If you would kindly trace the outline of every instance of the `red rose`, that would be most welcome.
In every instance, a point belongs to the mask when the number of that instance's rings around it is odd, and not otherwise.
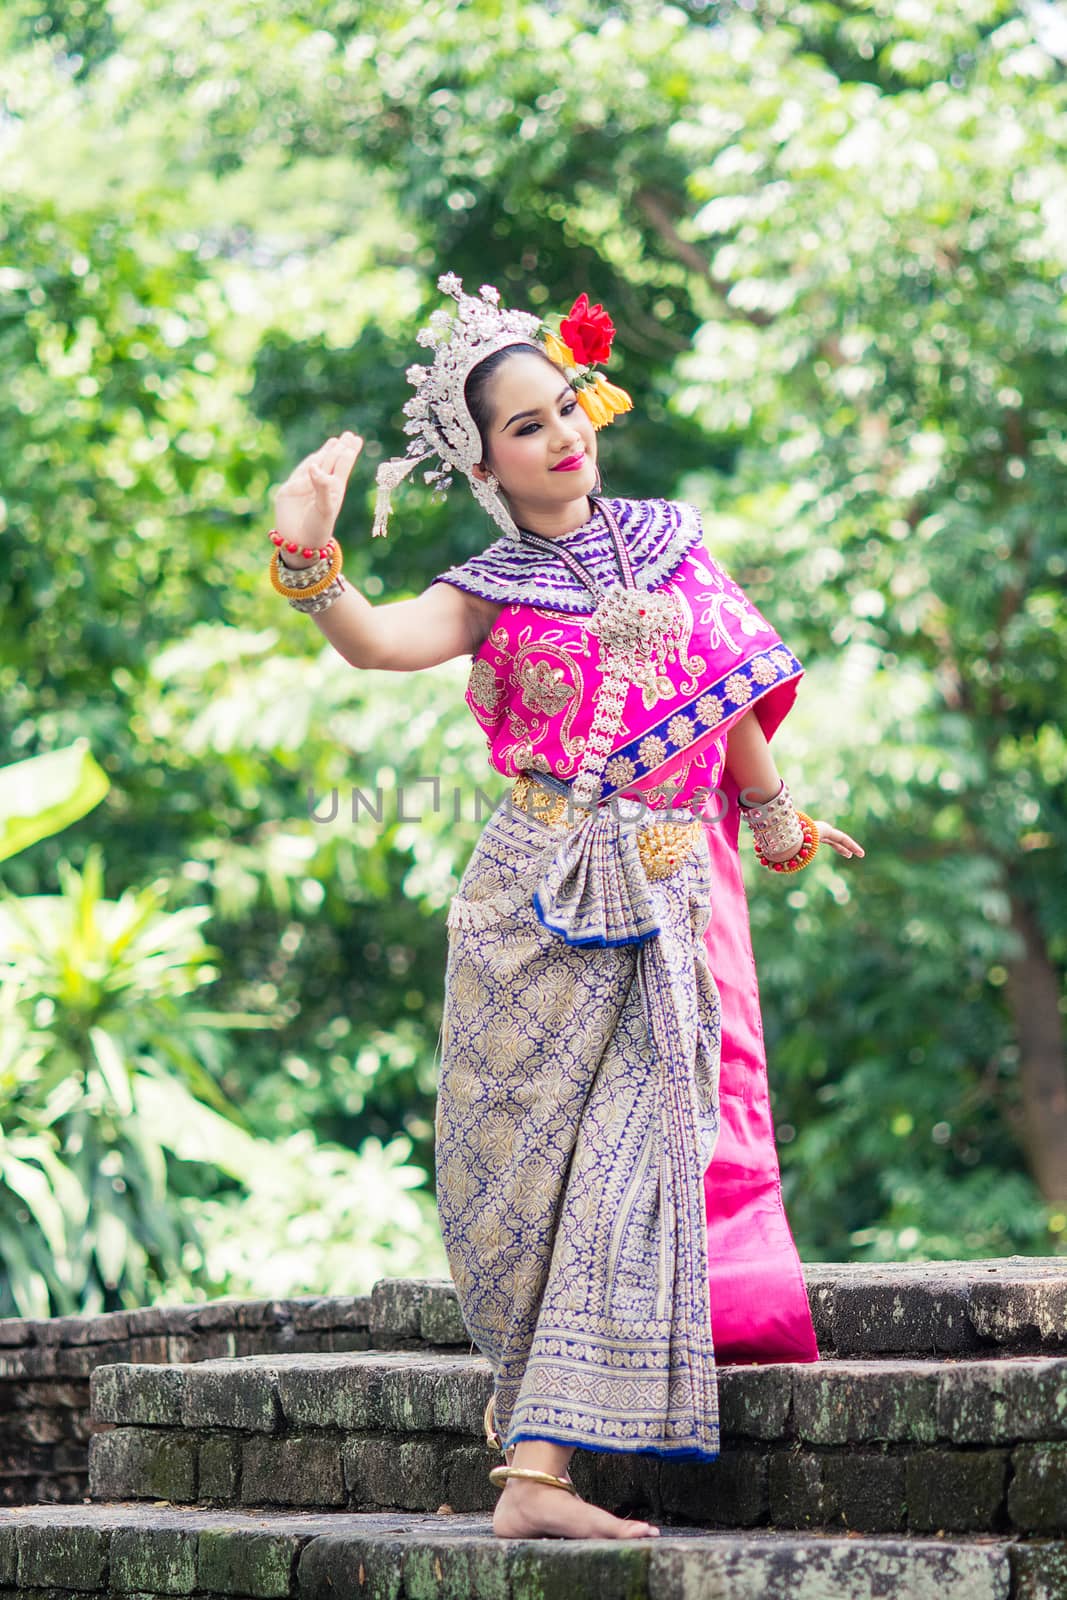
[[[616,329],[600,303],[590,307],[587,294],[583,292],[575,301],[567,317],[561,322],[560,336],[573,352],[578,364],[596,364],[607,360]]]

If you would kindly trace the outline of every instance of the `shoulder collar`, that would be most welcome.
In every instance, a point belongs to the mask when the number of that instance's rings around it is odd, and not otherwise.
[[[593,606],[592,596],[561,560],[504,535],[481,552],[437,575],[431,582],[445,581],[483,598],[506,603],[527,603],[568,612],[591,613]],[[690,549],[703,543],[703,531],[698,510],[687,502],[657,499],[636,500],[611,497],[608,501],[627,546],[637,584],[648,591],[657,588],[671,576]],[[558,540],[604,584],[621,581],[611,537],[602,514],[596,509],[590,519]]]

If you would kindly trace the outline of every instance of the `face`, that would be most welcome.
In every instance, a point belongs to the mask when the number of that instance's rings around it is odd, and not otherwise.
[[[483,479],[492,469],[508,499],[516,520],[536,524],[536,517],[559,512],[578,499],[583,501],[596,482],[597,440],[592,421],[577,402],[575,390],[556,366],[535,353],[511,354],[492,376],[487,393],[490,416],[486,459],[474,472]]]

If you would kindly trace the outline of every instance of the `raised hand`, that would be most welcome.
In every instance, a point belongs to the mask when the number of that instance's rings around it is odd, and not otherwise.
[[[318,449],[301,460],[275,494],[275,527],[286,542],[294,542],[299,546],[296,553],[286,551],[284,559],[291,566],[307,565],[313,558],[304,558],[301,553],[304,548],[320,549],[332,535],[344,498],[350,472],[363,446],[363,439],[347,430],[340,436],[332,436]]]

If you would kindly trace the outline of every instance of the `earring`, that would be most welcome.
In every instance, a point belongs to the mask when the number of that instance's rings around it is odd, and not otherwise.
[[[519,540],[521,536],[519,528],[513,519],[501,495],[499,482],[491,472],[484,481],[476,478],[469,469],[465,469],[469,484],[475,499],[499,525],[508,537]]]

